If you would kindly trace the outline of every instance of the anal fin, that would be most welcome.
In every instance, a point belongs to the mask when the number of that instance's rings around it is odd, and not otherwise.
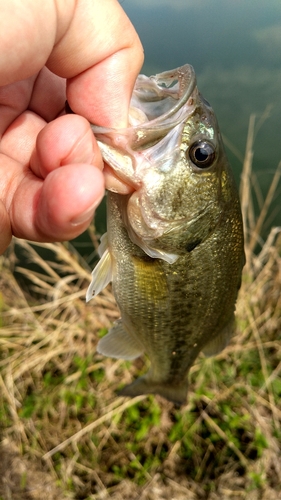
[[[143,346],[131,335],[123,328],[122,320],[117,320],[108,333],[98,342],[97,348],[97,352],[106,356],[119,359],[130,360],[134,359],[138,357],[143,354],[144,350]]]
[[[232,337],[234,328],[234,316],[231,320],[216,337],[206,344],[202,350],[202,351],[206,357],[209,357],[214,356],[220,353],[229,343]]]

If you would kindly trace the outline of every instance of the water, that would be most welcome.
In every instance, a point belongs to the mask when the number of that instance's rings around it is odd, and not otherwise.
[[[164,71],[188,63],[192,64],[196,71],[199,89],[215,110],[223,136],[235,146],[243,157],[244,155],[249,119],[252,112],[260,116],[268,106],[272,106],[270,116],[259,131],[255,143],[254,168],[263,193],[267,190],[281,156],[281,0],[269,0],[261,2],[252,0],[122,0],[121,4],[134,25],[142,41],[145,52],[145,61],[142,72],[149,75]],[[227,153],[233,167],[237,183],[239,183],[242,169],[241,163],[226,146]],[[281,213],[278,209],[277,217],[270,223],[281,224]],[[281,206],[277,196],[272,210]],[[100,214],[97,225],[103,225]]]
[[[200,90],[209,101],[215,110],[222,132],[243,154],[245,146],[249,117],[251,113],[261,114],[268,104],[273,107],[270,118],[261,129],[255,149],[256,168],[266,171],[274,171],[278,162],[281,158],[281,133],[280,129],[281,107],[281,0],[269,0],[262,2],[255,0],[156,0],[124,0],[121,4],[133,23],[142,41],[145,52],[145,63],[142,71],[146,74],[153,74],[188,63],[194,65]]]

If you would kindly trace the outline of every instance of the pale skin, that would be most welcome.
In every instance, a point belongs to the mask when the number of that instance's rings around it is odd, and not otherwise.
[[[31,0],[0,0],[0,202],[0,254],[5,251],[13,235],[35,241],[60,241],[74,238],[88,227],[96,208],[103,196],[105,186],[123,193],[128,192],[132,189],[117,179],[109,168],[104,166],[99,149],[90,128],[89,121],[99,125],[118,128],[127,126],[128,107],[134,83],[143,63],[143,50],[135,30],[117,0],[46,0],[42,3]],[[64,107],[66,98],[75,115],[64,115]]]

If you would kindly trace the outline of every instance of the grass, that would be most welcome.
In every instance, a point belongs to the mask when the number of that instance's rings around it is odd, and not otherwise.
[[[261,238],[270,205],[276,195],[281,168],[279,164],[267,197],[263,201],[252,171],[254,137],[264,118],[257,121],[251,117],[240,192],[244,219],[247,261],[237,304],[237,333],[228,347],[215,358],[207,359],[200,355],[191,370],[188,404],[179,410],[157,396],[140,396],[131,400],[115,396],[114,390],[147,368],[146,358],[131,363],[105,358],[94,352],[98,339],[119,315],[109,287],[90,304],[85,305],[85,292],[90,280],[90,266],[69,244],[31,244],[26,241],[15,240],[6,255],[1,258],[0,331],[0,412],[1,424],[0,499],[51,500],[73,499],[96,500],[111,498],[118,500],[184,500],[219,499],[276,500],[281,498],[281,261],[279,228],[273,228],[264,243]],[[254,215],[254,198],[260,203],[259,215]],[[96,247],[96,236],[92,227],[88,232]]]

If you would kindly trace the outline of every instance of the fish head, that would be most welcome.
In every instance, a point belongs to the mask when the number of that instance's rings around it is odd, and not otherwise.
[[[135,190],[130,196],[124,196],[122,209],[124,222],[131,240],[145,251],[150,257],[163,259],[172,263],[191,246],[207,237],[221,221],[222,214],[237,196],[233,179],[224,151],[221,137],[215,116],[211,107],[198,91],[194,70],[189,64],[180,68],[151,77],[139,76],[132,96],[130,115],[130,127],[124,130],[107,129],[93,126],[105,161],[111,166],[120,178],[134,186]]]

